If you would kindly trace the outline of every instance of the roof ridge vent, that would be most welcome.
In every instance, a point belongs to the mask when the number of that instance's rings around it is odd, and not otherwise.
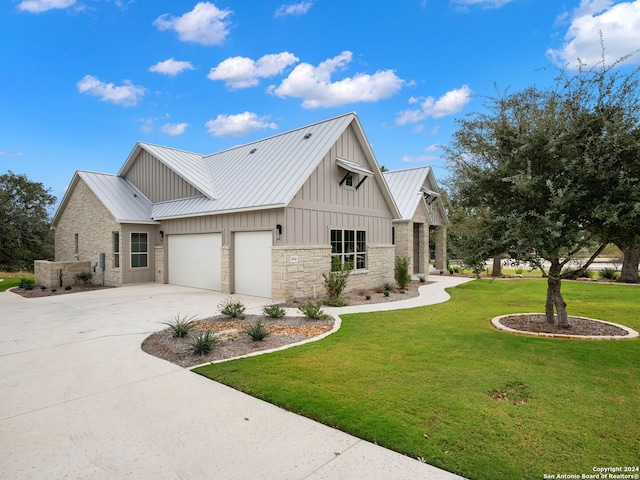
[[[257,148],[254,148],[250,150],[249,154],[254,154],[257,150]]]
[[[311,131],[310,133],[306,133],[303,137],[304,141],[305,140],[309,139],[312,135]]]

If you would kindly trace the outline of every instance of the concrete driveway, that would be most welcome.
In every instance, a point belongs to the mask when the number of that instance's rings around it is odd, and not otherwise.
[[[161,321],[171,319],[176,313],[208,316],[217,312],[217,305],[229,295],[170,285],[145,284],[106,290],[27,300],[10,292],[0,293],[0,479],[313,479],[451,479],[459,477],[382,448],[248,396],[142,352],[139,344],[152,332],[162,329]],[[245,305],[257,313],[268,300],[239,295]]]

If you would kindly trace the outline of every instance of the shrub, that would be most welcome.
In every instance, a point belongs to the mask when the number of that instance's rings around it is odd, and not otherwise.
[[[33,290],[35,283],[33,279],[23,278],[21,278],[20,282],[19,287],[26,290]]]
[[[399,288],[404,289],[411,281],[411,277],[409,273],[409,259],[402,257],[396,257],[395,262],[394,273],[394,277]]]
[[[286,312],[284,308],[278,305],[268,305],[270,306],[265,306],[263,309],[263,314],[268,317],[273,318],[281,318],[285,316]]]
[[[339,298],[328,298],[330,299],[323,301],[324,305],[332,307],[342,307],[347,305],[347,302]]]
[[[516,268],[515,270],[515,274],[520,275],[522,275],[524,272],[525,271],[521,268]]]
[[[205,330],[192,337],[187,349],[188,352],[194,355],[203,355],[209,353],[214,349],[217,344],[218,340],[215,334],[210,330]]]
[[[330,300],[338,299],[346,287],[348,282],[349,275],[353,268],[353,264],[349,262],[342,264],[340,262],[340,257],[332,257],[331,266],[331,271],[327,274],[323,273],[325,289]]]
[[[599,271],[599,276],[606,279],[613,280],[617,279],[618,275],[616,269],[611,267],[606,267]]]
[[[366,295],[365,298],[366,300],[370,300],[371,299],[371,295]]]
[[[385,290],[383,293],[384,296],[387,297],[388,297],[390,293],[389,290]]]
[[[84,271],[75,274],[75,279],[80,282],[84,284],[86,284],[91,280],[93,276],[92,272],[88,271]]]
[[[258,319],[256,322],[250,325],[245,328],[244,332],[251,337],[253,341],[261,341],[265,338],[270,335],[270,334],[266,326]]]
[[[425,283],[426,281],[426,276],[424,275],[420,275],[418,278],[421,283]]]
[[[168,325],[169,329],[172,331],[173,337],[177,337],[179,338],[186,337],[195,326],[195,315],[181,317],[178,313],[172,321],[162,322],[163,324]]]
[[[46,290],[47,287],[43,285],[41,286],[40,287],[42,291]]]
[[[65,290],[68,291],[72,289],[72,286],[71,285],[67,285],[66,287],[65,285]]]
[[[299,307],[299,311],[303,313],[307,319],[321,319],[328,318],[328,315],[323,312],[321,308],[323,304],[319,303],[316,304],[312,303],[307,303]]]
[[[232,318],[236,318],[240,319],[244,318],[245,306],[240,302],[233,302],[231,298],[228,298],[218,305],[218,309],[219,308],[222,314]]]

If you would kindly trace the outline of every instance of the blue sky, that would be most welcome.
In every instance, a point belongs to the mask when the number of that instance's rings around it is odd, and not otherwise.
[[[3,0],[0,7],[0,170],[26,174],[61,198],[76,169],[116,174],[138,140],[207,154],[356,110],[379,163],[392,170],[430,164],[440,180],[448,175],[440,146],[449,142],[457,118],[482,109],[482,97],[496,92],[494,85],[515,90],[534,84],[544,85],[552,81],[554,65],[575,65],[577,58],[592,64],[600,59],[600,33],[604,34],[607,56],[611,61],[640,47],[640,1],[591,0],[304,0],[299,2],[226,0],[204,2],[156,0]]]

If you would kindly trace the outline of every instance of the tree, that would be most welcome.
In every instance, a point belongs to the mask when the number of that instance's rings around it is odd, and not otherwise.
[[[57,199],[40,183],[29,181],[26,175],[19,175],[9,172],[0,176],[0,269],[12,270],[27,269],[33,269],[33,260],[53,258],[53,237],[50,227],[50,219],[47,210]]]
[[[630,158],[632,132],[638,129],[638,69],[624,75],[603,63],[590,69],[582,68],[573,76],[562,70],[551,88],[530,87],[517,93],[500,92],[485,102],[487,111],[460,121],[447,155],[463,205],[467,208],[484,211],[479,228],[485,235],[477,240],[479,246],[489,238],[495,243],[507,246],[506,250],[512,258],[541,264],[542,258],[548,262],[547,281],[546,317],[549,322],[569,327],[566,305],[561,293],[561,281],[584,271],[607,245],[610,230],[602,228],[602,218],[611,218],[610,227],[616,226],[612,214],[635,208],[633,197],[615,199],[609,189],[615,182],[613,174]],[[566,268],[577,254],[596,240],[599,245],[591,257],[578,269],[571,271]],[[624,191],[624,185],[617,185],[618,192]]]

